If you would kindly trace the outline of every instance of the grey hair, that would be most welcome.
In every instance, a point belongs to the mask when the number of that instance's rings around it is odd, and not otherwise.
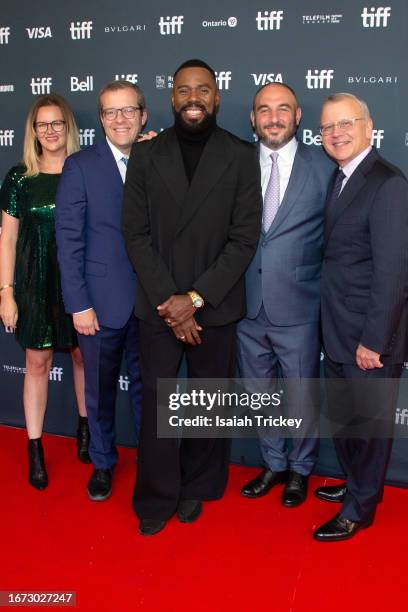
[[[326,104],[339,102],[345,100],[352,100],[356,102],[360,105],[361,111],[364,118],[367,119],[371,117],[369,109],[367,104],[365,101],[350,93],[340,92],[341,93],[336,93],[329,96],[325,99],[322,106],[324,107]]]

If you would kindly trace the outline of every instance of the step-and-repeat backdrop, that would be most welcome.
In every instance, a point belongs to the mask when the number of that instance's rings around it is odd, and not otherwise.
[[[248,116],[257,87],[269,82],[286,82],[296,90],[303,110],[303,118],[298,133],[300,140],[312,146],[321,146],[319,131],[319,110],[324,96],[337,91],[353,92],[367,101],[374,120],[373,143],[385,157],[407,172],[408,126],[406,118],[408,94],[406,60],[408,53],[408,4],[406,0],[390,0],[387,6],[365,0],[208,0],[204,3],[194,3],[189,0],[153,0],[147,3],[109,0],[43,0],[39,2],[2,0],[0,11],[0,181],[11,166],[21,159],[25,116],[34,96],[50,92],[60,93],[70,102],[78,122],[82,147],[92,145],[101,135],[96,109],[98,91],[107,81],[125,78],[141,86],[146,95],[149,113],[148,127],[157,131],[171,125],[170,98],[173,72],[178,65],[187,59],[198,57],[209,63],[216,72],[222,100],[218,123],[243,138],[254,140]],[[9,330],[0,329],[0,423],[23,425],[22,388],[24,373],[24,355]],[[76,424],[70,357],[60,353],[55,356],[50,378],[46,431],[73,435]],[[132,420],[128,404],[128,379],[124,369],[118,381],[118,439],[125,445],[134,445]],[[396,440],[388,475],[389,482],[408,483],[408,444],[403,440]],[[233,441],[233,460],[246,463],[258,463],[259,455],[255,440]],[[323,440],[318,470],[327,473],[339,473],[330,440]]]

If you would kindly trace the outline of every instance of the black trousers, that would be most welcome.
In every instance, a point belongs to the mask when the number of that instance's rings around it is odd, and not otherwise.
[[[333,362],[326,354],[325,359],[325,369],[328,410],[335,432],[333,438],[337,456],[346,477],[347,493],[340,512],[351,521],[373,521],[377,503],[382,500],[385,475],[392,447],[394,422],[398,396],[399,381],[402,371],[402,364],[383,365],[383,368],[364,371],[353,364],[344,364]]]
[[[184,499],[216,500],[222,497],[227,483],[231,441],[219,438],[203,439],[169,439],[157,437],[157,378],[176,378],[181,361],[185,353],[189,378],[233,378],[235,371],[235,348],[236,324],[229,324],[224,326],[204,328],[201,333],[202,345],[188,346],[176,339],[172,330],[163,326],[158,327],[140,320],[140,353],[142,386],[142,417],[138,456],[137,476],[133,496],[133,507],[139,518],[167,520],[175,513],[179,500]]]

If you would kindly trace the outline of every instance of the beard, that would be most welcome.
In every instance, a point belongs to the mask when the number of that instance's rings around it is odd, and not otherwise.
[[[214,107],[213,113],[208,112],[204,105],[198,102],[196,103],[188,103],[183,106],[177,111],[172,107],[176,125],[183,129],[183,130],[192,134],[199,134],[207,129],[212,125],[215,125],[215,121],[218,107]],[[182,114],[184,110],[189,108],[197,108],[201,110],[203,114],[202,118],[198,120],[193,119],[185,120]]]
[[[255,126],[255,130],[258,137],[260,141],[267,147],[271,149],[277,149],[281,148],[289,142],[293,137],[296,134],[298,126],[296,124],[294,120],[290,124],[286,126],[279,122],[272,122],[265,125],[260,128],[259,126]],[[272,128],[281,128],[285,130],[277,136],[272,136],[267,133],[266,130]]]

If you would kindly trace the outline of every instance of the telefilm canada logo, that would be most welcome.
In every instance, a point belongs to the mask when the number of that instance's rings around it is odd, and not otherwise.
[[[272,10],[270,11],[258,11],[255,19],[257,26],[257,31],[267,31],[280,30],[281,26],[284,16],[284,10]]]
[[[114,79],[115,80],[125,80],[130,82],[134,84],[137,84],[138,80],[138,74],[136,73],[132,73],[124,74],[126,73],[122,74],[115,74]]]
[[[32,95],[38,95],[48,94],[51,92],[52,82],[52,77],[46,76],[48,77],[32,77],[30,84]]]
[[[340,24],[343,18],[343,14],[315,14],[311,15],[302,15],[302,23],[305,25],[315,25],[336,24]]]
[[[14,89],[14,84],[1,84],[0,87],[0,93],[10,93],[14,92],[15,88]]]
[[[171,75],[156,75],[155,80],[156,89],[171,89],[173,86],[173,76]]]
[[[11,32],[11,30],[9,26],[0,26],[0,45],[4,45],[9,43],[9,39]]]
[[[364,7],[363,11],[361,14],[362,20],[362,24],[364,28],[373,28],[388,27],[388,23],[391,16],[391,7],[389,6],[385,7],[382,6],[378,7],[369,7],[371,8]]]
[[[202,23],[202,27],[205,28],[224,28],[228,27],[230,28],[234,28],[236,27],[238,23],[238,19],[235,17],[229,17],[228,19],[212,20],[203,20]]]
[[[160,34],[163,35],[180,35],[182,31],[182,27],[184,23],[184,16],[179,15],[177,16],[166,16],[168,17],[161,16],[159,22],[158,22]]]
[[[50,26],[39,26],[37,27],[27,27],[26,29],[27,35],[29,39],[37,39],[52,38],[52,31]]]
[[[329,89],[332,81],[334,77],[334,69],[308,69],[305,77],[306,81],[306,85],[308,89]]]
[[[49,380],[55,382],[62,382],[63,374],[63,367],[59,366],[55,366],[50,369],[49,376]],[[26,368],[12,365],[3,364],[3,372],[10,374],[26,374]]]
[[[80,146],[83,147],[89,146],[93,145],[95,137],[95,129],[91,128],[83,128],[79,129],[79,138]]]
[[[14,137],[15,133],[14,130],[10,129],[1,129],[0,132],[0,147],[11,147],[13,144]]]
[[[89,20],[90,21],[82,21],[70,22],[70,26],[69,28],[72,40],[82,40],[91,38],[91,33],[93,29],[93,21]]]

